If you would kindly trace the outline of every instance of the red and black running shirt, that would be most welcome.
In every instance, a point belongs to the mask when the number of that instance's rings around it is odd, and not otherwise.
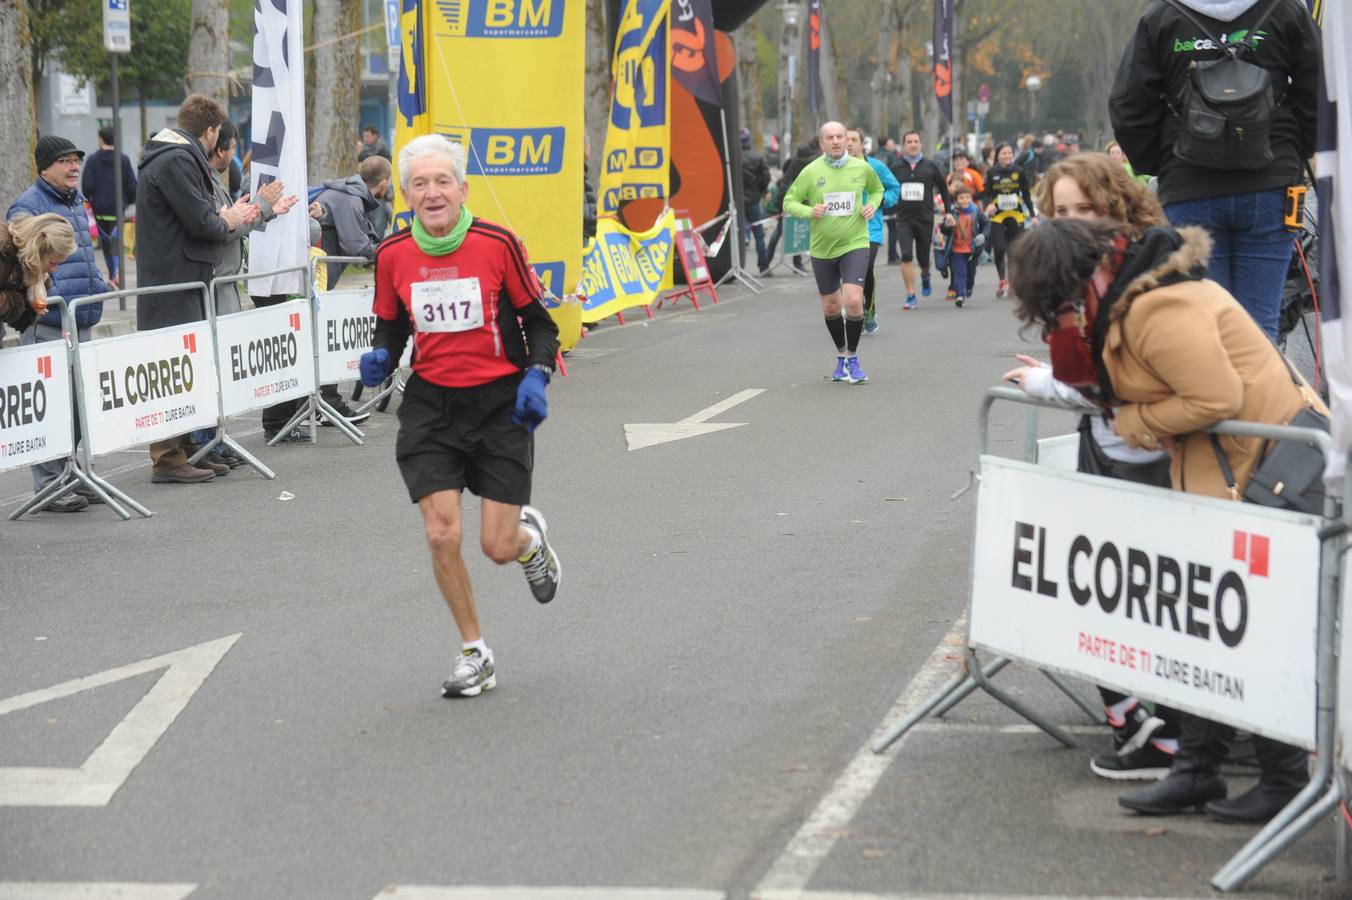
[[[420,377],[440,386],[460,388],[481,385],[520,371],[527,363],[518,313],[539,302],[544,292],[520,241],[511,231],[475,217],[460,247],[446,256],[431,256],[421,251],[408,230],[385,239],[376,253],[374,312],[378,319],[411,321],[415,341],[414,370]],[[478,278],[483,306],[483,326],[468,331],[438,332],[419,331],[412,302],[414,286],[421,282],[436,282]]]

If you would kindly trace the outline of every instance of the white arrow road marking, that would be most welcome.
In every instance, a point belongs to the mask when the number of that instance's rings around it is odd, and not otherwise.
[[[104,807],[178,716],[214,668],[241,635],[230,636],[0,701],[0,716],[161,669],[166,671],[79,768],[0,767],[0,806],[53,806]],[[101,893],[75,896],[104,897]],[[7,899],[0,888],[0,900]]]
[[[579,888],[571,887],[473,887],[469,886],[449,887],[409,885],[392,885],[379,892],[373,900],[479,900],[724,900],[726,893],[714,890],[606,887]]]
[[[745,389],[676,423],[651,423],[625,424],[624,429],[629,451],[640,449],[668,442],[743,426],[748,423],[726,423],[704,424],[708,420],[762,393],[766,389]]]
[[[196,890],[197,884],[167,884],[96,882],[0,882],[0,900],[181,900]]]

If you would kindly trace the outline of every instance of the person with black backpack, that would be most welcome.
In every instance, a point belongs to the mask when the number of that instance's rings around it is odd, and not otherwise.
[[[1158,176],[1159,198],[1172,225],[1202,225],[1214,240],[1208,276],[1232,293],[1268,335],[1276,338],[1282,290],[1292,249],[1292,231],[1285,222],[1290,209],[1299,206],[1302,163],[1315,152],[1316,94],[1321,62],[1321,39],[1309,12],[1299,0],[1154,0],[1142,17],[1124,53],[1108,102],[1115,136],[1137,171]]]

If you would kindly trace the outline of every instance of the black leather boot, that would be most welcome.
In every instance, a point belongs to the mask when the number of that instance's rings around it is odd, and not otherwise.
[[[1119,805],[1144,815],[1172,815],[1194,809],[1200,812],[1207,803],[1226,797],[1227,789],[1215,766],[1198,760],[1177,759],[1168,776],[1161,781],[1149,787],[1119,795]]]
[[[1241,824],[1261,824],[1270,820],[1308,784],[1308,753],[1303,749],[1255,735],[1254,744],[1260,767],[1259,783],[1236,798],[1216,800],[1206,804],[1206,811],[1220,821]]]
[[[1219,775],[1219,762],[1225,755],[1232,730],[1228,727],[1191,714],[1181,714],[1179,749],[1169,773],[1163,780],[1152,786],[1119,795],[1119,805],[1145,815],[1171,815],[1194,809],[1201,811],[1207,802],[1226,798],[1226,785]]]

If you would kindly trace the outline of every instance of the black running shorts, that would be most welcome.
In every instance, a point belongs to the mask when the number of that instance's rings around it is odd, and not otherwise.
[[[400,424],[396,445],[396,460],[413,503],[436,491],[468,489],[483,498],[515,506],[529,503],[533,462],[533,437],[524,426],[512,423],[519,373],[468,389],[437,386],[415,374],[409,379],[397,414]]]
[[[918,261],[922,270],[928,270],[930,265],[930,254],[933,237],[933,216],[925,218],[909,218],[899,217],[896,224],[901,254],[903,262]]]
[[[870,255],[868,246],[848,251],[839,257],[827,259],[811,258],[812,269],[820,295],[828,295],[837,292],[843,283],[863,286],[868,270]]]

